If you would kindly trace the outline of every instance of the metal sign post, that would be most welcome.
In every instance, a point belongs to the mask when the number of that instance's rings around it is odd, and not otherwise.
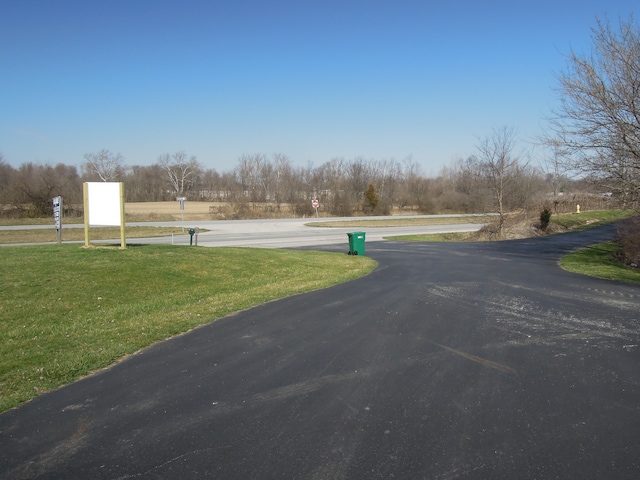
[[[61,243],[62,241],[61,228],[62,230],[62,212],[63,214],[62,205],[62,196],[58,196],[53,198],[53,206],[54,222],[56,230],[57,238],[57,243]]]
[[[176,197],[176,200],[180,202],[180,206],[182,223],[182,232],[184,232],[184,204],[185,206],[186,197]]]

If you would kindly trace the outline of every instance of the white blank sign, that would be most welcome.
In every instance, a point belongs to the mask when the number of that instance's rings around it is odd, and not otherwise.
[[[87,182],[88,194],[89,224],[92,226],[121,226],[121,209],[120,182]]]

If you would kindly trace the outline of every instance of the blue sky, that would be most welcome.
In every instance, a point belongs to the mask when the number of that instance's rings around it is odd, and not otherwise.
[[[287,154],[295,166],[318,166],[334,157],[402,160],[410,156],[428,174],[435,174],[454,159],[473,154],[479,139],[504,126],[516,128],[524,142],[534,138],[544,129],[550,110],[557,104],[556,75],[566,67],[564,55],[572,49],[589,52],[595,18],[627,19],[638,0],[437,1],[231,0],[101,0],[5,0],[0,3],[0,152],[12,166],[26,162],[81,165],[84,154],[105,149],[123,154],[126,165],[152,165],[161,154],[187,151],[207,167],[224,173],[233,169],[240,154]]]

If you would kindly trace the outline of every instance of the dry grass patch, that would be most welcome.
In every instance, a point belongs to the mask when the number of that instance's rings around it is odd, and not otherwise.
[[[573,214],[553,215],[548,227],[544,231],[540,229],[540,218],[521,212],[507,215],[504,222],[502,234],[499,231],[496,216],[488,217],[489,223],[476,232],[453,234],[432,234],[385,237],[390,240],[413,241],[488,241],[511,240],[563,233],[614,222],[635,215],[634,211],[612,210],[602,211],[584,212],[580,214]]]
[[[0,230],[0,244],[33,243],[52,243],[57,241],[56,229],[52,227],[48,229],[10,230]],[[125,227],[125,237],[128,239],[152,237],[176,235],[189,235],[178,227]],[[115,240],[120,241],[120,227],[91,227],[90,234],[91,241],[98,240]],[[64,228],[63,224],[62,235],[63,242],[72,242],[84,241],[84,228]]]
[[[325,227],[342,228],[351,227],[355,229],[374,228],[417,226],[443,225],[464,224],[469,223],[478,224],[482,224],[490,222],[494,220],[496,216],[480,215],[468,216],[438,216],[413,218],[393,217],[378,219],[322,221],[311,222],[305,225],[316,227]]]

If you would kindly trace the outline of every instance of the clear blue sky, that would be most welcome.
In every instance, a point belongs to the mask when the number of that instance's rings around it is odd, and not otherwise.
[[[333,157],[401,160],[409,156],[422,167],[425,174],[434,174],[457,157],[473,154],[479,139],[504,126],[516,128],[524,140],[537,136],[545,126],[545,118],[557,103],[556,76],[565,66],[564,55],[571,50],[589,51],[595,18],[624,19],[638,6],[638,0],[437,1],[377,0],[183,0],[1,0],[0,5],[0,151],[12,166],[27,162],[80,165],[84,154],[105,149],[123,154],[127,165],[152,165],[161,154],[183,150],[196,157],[205,167],[230,172],[240,155],[286,153],[295,165],[319,165]]]

